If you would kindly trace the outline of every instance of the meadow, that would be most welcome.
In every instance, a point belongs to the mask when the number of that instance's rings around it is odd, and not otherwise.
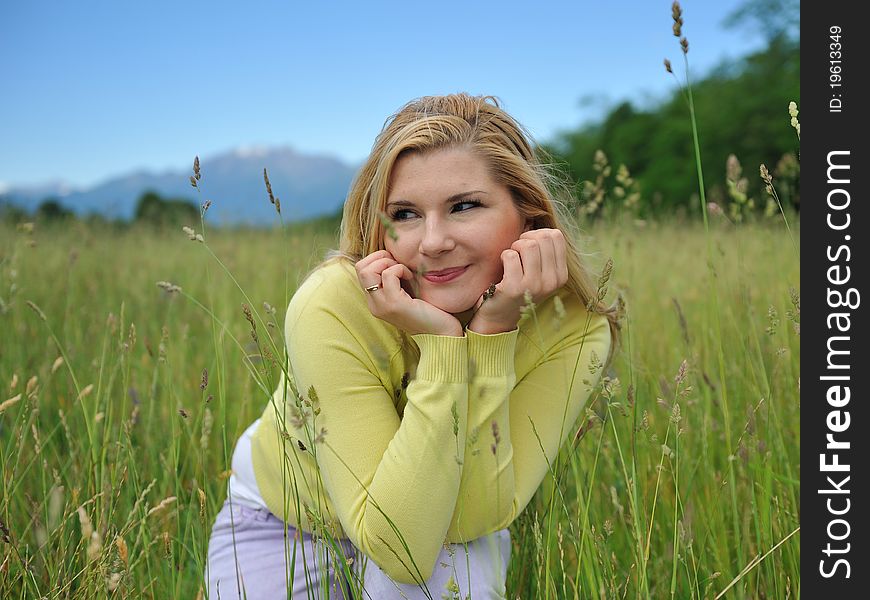
[[[284,310],[301,277],[337,242],[332,234],[300,228],[271,231],[206,229],[195,223],[180,224],[175,231],[132,230],[114,234],[79,224],[0,227],[0,598],[198,598],[210,527],[226,495],[229,460],[236,437],[262,413],[268,399],[263,387],[278,380],[273,344],[280,350]],[[600,220],[582,227],[581,244],[589,261],[600,272],[608,258],[613,274],[604,282],[609,302],[621,297],[624,307],[621,350],[574,425],[557,466],[512,528],[513,551],[507,579],[508,598],[787,598],[800,596],[800,279],[798,218],[790,214],[791,235],[779,218],[733,223],[724,215],[711,215],[709,232],[695,220]],[[195,226],[205,240],[190,240],[181,225]],[[454,597],[450,590],[433,590],[433,598]],[[251,338],[252,321],[258,322],[259,345]]]

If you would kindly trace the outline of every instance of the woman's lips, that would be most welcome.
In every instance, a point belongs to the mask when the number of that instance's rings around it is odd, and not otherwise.
[[[438,274],[432,273],[427,273],[423,276],[427,281],[435,283],[443,283],[451,281],[459,277],[467,270],[467,266],[456,269],[452,269],[444,271]]]

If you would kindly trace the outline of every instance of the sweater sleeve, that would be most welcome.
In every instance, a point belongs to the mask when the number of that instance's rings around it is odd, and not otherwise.
[[[584,318],[581,327],[548,348],[530,372],[517,383],[513,359],[519,330],[492,335],[467,332],[470,367],[468,430],[468,448],[465,453],[459,496],[451,528],[461,539],[469,540],[506,527],[521,513],[541,483],[579,414],[600,374],[600,369],[590,374],[593,352],[602,363],[607,357],[611,341],[609,325],[604,317],[595,316],[587,326]]]
[[[393,579],[406,584],[429,579],[448,530],[458,494],[465,440],[468,388],[467,338],[424,334],[412,336],[421,353],[416,375],[407,388],[407,403],[401,420],[390,393],[383,383],[383,351],[368,344],[349,307],[346,300],[333,299],[331,305],[324,301],[311,302],[288,323],[286,343],[292,375],[302,396],[313,386],[319,407],[314,428],[324,441],[312,444],[322,481],[347,537]]]

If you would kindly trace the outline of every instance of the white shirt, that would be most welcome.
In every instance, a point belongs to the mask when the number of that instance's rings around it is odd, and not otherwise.
[[[259,491],[253,467],[251,445],[251,438],[256,428],[260,422],[259,418],[246,429],[237,442],[232,458],[231,465],[232,473],[228,481],[228,496],[232,503],[237,503],[255,509],[268,509]]]

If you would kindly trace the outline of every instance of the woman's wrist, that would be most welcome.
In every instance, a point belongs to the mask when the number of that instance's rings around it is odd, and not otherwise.
[[[438,334],[441,335],[455,337],[464,337],[464,331],[461,326],[451,330],[450,332]]]
[[[464,337],[465,332],[461,325],[457,323],[458,326],[443,330],[428,331],[408,332],[411,335],[425,334],[430,335],[448,337]]]
[[[511,331],[517,328],[517,323],[510,325],[503,323],[488,323],[482,320],[471,319],[473,320],[468,324],[467,329],[475,333],[483,335],[492,335]]]

